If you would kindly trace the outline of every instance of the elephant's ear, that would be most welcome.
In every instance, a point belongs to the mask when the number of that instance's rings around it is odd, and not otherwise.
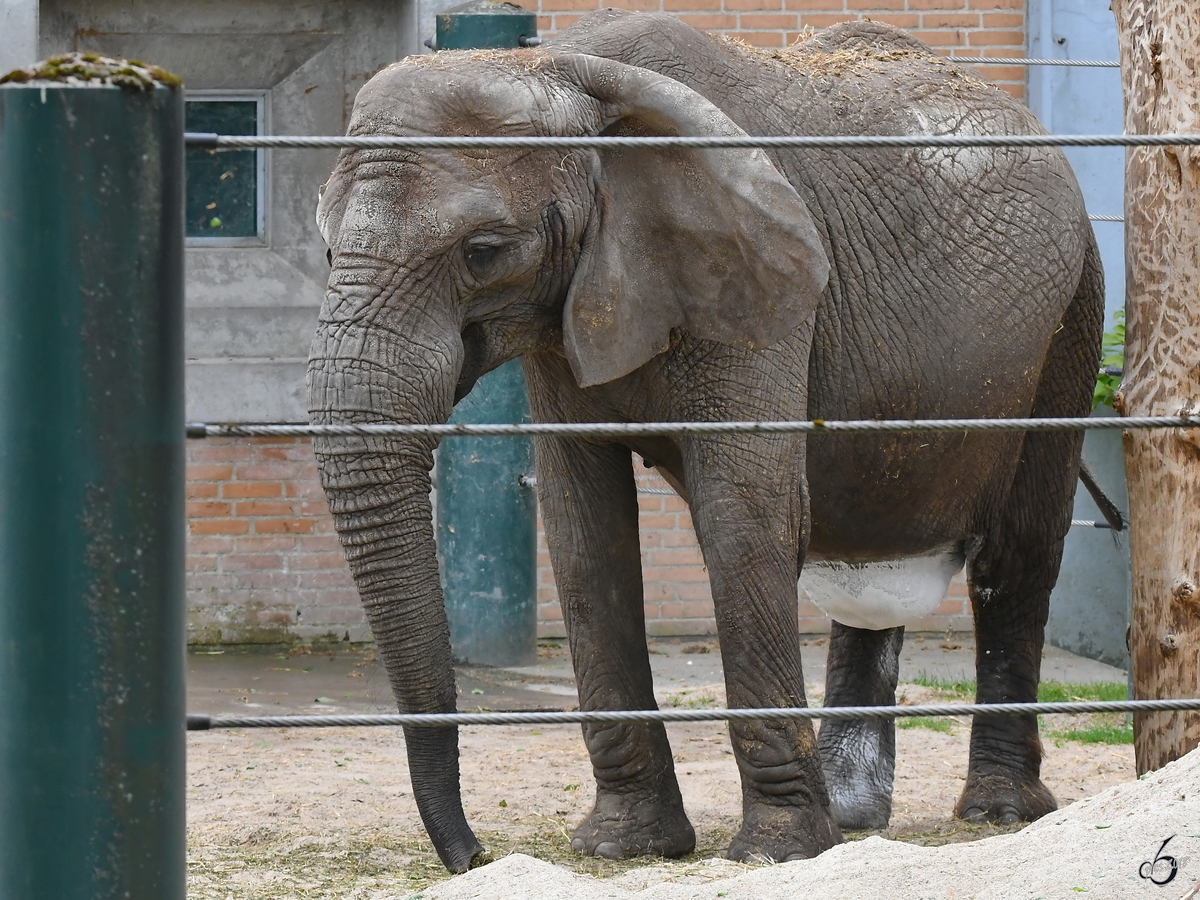
[[[828,281],[829,263],[806,204],[760,149],[600,150],[595,211],[585,233],[581,255],[563,311],[566,353],[580,386],[588,387],[628,374],[668,347],[671,329],[679,327],[698,337],[751,348],[773,345],[797,327],[814,311]],[[681,83],[641,68],[584,55],[563,55],[557,69],[596,102],[603,134],[692,135],[741,135],[745,133],[709,101]]]
[[[353,182],[352,149],[343,149],[340,153],[330,178],[319,190],[319,199],[315,217],[318,228],[328,247],[333,248],[340,230],[342,218]]]

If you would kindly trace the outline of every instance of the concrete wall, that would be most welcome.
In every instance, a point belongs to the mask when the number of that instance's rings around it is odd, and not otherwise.
[[[264,89],[268,95],[267,134],[330,134],[343,132],[358,89],[378,70],[415,48],[414,4],[385,0],[318,0],[301,4],[282,4],[265,0],[178,2],[171,0],[47,0],[41,4],[40,56],[71,50],[89,50],[155,62],[180,75],[189,90]],[[328,271],[323,243],[312,221],[318,188],[327,178],[337,151],[270,150],[266,237],[255,247],[205,247],[188,242],[186,291],[187,413],[200,420],[294,421],[305,418],[304,366]]]
[[[38,0],[0,0],[0,73],[6,73],[11,70],[24,67],[39,60],[38,49],[38,30],[39,8]]]

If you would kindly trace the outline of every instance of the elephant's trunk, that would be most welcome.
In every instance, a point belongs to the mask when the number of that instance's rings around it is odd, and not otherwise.
[[[455,677],[431,519],[430,478],[434,440],[372,436],[364,438],[316,438],[314,442],[327,500],[401,713],[438,713],[456,711]],[[309,363],[310,410],[313,422],[330,424],[388,420],[404,423],[446,421],[463,350],[455,334],[417,350],[375,345],[379,336],[343,322],[322,324]],[[443,863],[452,872],[465,872],[484,852],[465,819],[461,801],[457,728],[404,728],[414,796],[421,818]]]

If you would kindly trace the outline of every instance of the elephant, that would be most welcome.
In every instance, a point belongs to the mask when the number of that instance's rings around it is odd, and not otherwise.
[[[1089,413],[1102,329],[1103,272],[1082,198],[1069,164],[1057,148],[886,148],[837,149],[342,150],[316,211],[332,266],[307,372],[313,423],[443,423],[483,373],[520,358],[535,422],[603,422],[1081,416]],[[1035,701],[1048,606],[1068,528],[1081,448],[1080,432],[961,432],[955,433],[713,434],[627,439],[539,436],[535,444],[539,496],[582,709],[655,709],[646,641],[633,454],[655,467],[688,503],[709,576],[730,708],[805,706],[797,618],[798,578],[833,617],[824,705],[892,705],[905,626],[940,602],[951,575],[966,565],[976,633],[978,702]],[[349,135],[647,135],[1042,134],[1039,123],[1020,103],[898,29],[870,22],[841,24],[806,36],[786,50],[765,51],[693,29],[668,15],[597,11],[534,50],[446,52],[404,59],[374,76],[356,96]],[[314,439],[325,494],[401,712],[454,712],[455,682],[428,500],[435,438],[377,436]],[[812,723],[793,719],[731,722],[729,733],[741,780],[744,819],[727,852],[735,860],[809,859],[843,840],[841,830],[883,826],[890,816],[895,749],[894,720]],[[695,845],[662,723],[584,724],[596,785],[595,805],[572,836],[576,851],[603,858],[687,855]],[[976,718],[958,817],[1003,822],[1036,819],[1057,806],[1040,777],[1042,749],[1035,715]],[[442,862],[456,873],[488,859],[462,812],[456,729],[412,727],[405,732],[415,803]]]

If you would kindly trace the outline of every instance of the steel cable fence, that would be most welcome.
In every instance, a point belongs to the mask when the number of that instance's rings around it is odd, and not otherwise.
[[[581,437],[646,437],[735,434],[779,435],[930,432],[934,433],[1152,429],[1200,427],[1200,415],[1184,414],[1173,416],[1111,417],[1066,417],[987,419],[836,420],[615,423],[439,424],[366,423],[327,425],[311,425],[300,423],[189,423],[186,427],[188,438],[227,437],[369,437],[373,436],[422,437],[486,436],[501,437],[530,436]]]
[[[1091,701],[977,704],[942,704],[899,706],[806,707],[740,709],[666,709],[642,710],[490,712],[370,715],[258,716],[216,716],[188,714],[187,729],[197,731],[228,728],[325,727],[435,727],[609,723],[622,722],[659,722],[664,723],[795,719],[832,720],[892,719],[899,718],[1167,712],[1200,710],[1200,699],[1166,699],[1162,700]]]
[[[1200,145],[1200,135],[1173,133],[1157,135],[863,135],[783,136],[727,135],[684,136],[410,136],[371,135],[349,136],[222,135],[213,133],[186,132],[185,145],[191,149],[225,150],[248,149],[390,149],[413,150],[452,149],[668,149],[672,148],[715,149],[761,148],[820,149],[888,148],[935,149],[1066,147],[1147,147]]]
[[[1072,67],[1120,68],[1120,61],[1054,59],[999,57],[944,57],[949,61],[972,67],[980,65],[1018,65]]]

